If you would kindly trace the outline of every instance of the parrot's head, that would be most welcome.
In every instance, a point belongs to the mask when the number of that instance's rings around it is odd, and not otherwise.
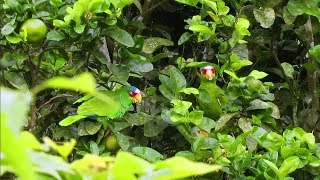
[[[137,103],[141,102],[142,98],[140,90],[136,87],[134,86],[130,86],[129,89],[129,96],[134,99],[134,102]]]
[[[201,70],[202,74],[204,75],[206,79],[211,81],[212,80],[214,75],[215,75],[215,70],[212,66],[208,65],[206,66],[204,66]]]

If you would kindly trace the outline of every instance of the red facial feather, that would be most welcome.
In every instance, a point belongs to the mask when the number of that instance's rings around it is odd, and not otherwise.
[[[134,98],[138,93],[137,93],[130,91],[129,94],[129,96]]]

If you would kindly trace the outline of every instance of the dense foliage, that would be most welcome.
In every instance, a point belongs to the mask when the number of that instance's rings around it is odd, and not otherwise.
[[[204,179],[320,179],[320,127],[320,2],[316,0],[234,0],[65,0],[0,0],[1,116],[1,178],[44,179],[175,179],[183,178]],[[109,95],[130,84],[141,89],[142,101],[131,105],[119,114],[115,106],[124,102]],[[90,104],[91,108],[105,108],[117,115],[91,116],[74,119],[80,103],[91,97],[99,99],[99,105]],[[212,77],[203,73],[204,69],[214,67]]]

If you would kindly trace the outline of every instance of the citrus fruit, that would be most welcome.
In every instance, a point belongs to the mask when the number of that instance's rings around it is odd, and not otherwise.
[[[111,152],[114,152],[120,149],[120,147],[118,143],[117,138],[114,134],[110,134],[109,137],[107,137],[105,144],[107,150]]]
[[[44,39],[47,33],[47,28],[43,21],[42,21],[38,19],[28,19],[28,20],[24,22],[20,28],[20,33],[19,31],[20,36],[24,39],[22,40],[33,43],[39,42]]]

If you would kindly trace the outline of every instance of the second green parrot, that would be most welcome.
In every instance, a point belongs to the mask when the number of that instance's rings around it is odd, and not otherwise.
[[[121,88],[114,91],[103,91],[95,96],[87,95],[77,100],[75,103],[79,103],[82,102],[82,104],[78,107],[76,115],[72,115],[67,117],[61,121],[60,121],[59,125],[63,126],[67,126],[79,120],[86,118],[91,118],[106,117],[110,119],[121,117],[129,109],[131,104],[135,102],[141,102],[141,94],[139,89],[133,86],[126,86]]]
[[[204,115],[212,119],[216,120],[221,117],[222,113],[223,113],[222,108],[222,107],[226,102],[226,97],[223,90],[218,86],[216,84],[215,70],[212,66],[207,66],[201,68],[200,84],[199,89],[199,98],[198,102],[200,109],[204,111]]]

